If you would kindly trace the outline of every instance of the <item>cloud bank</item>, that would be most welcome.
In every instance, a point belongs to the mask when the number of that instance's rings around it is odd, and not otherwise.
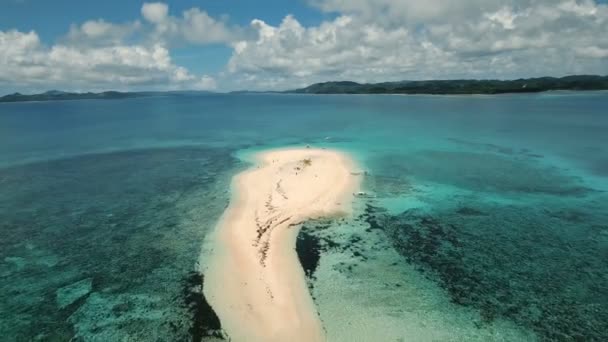
[[[238,41],[228,65],[230,73],[254,86],[258,84],[265,88],[282,88],[328,80],[353,80],[363,82],[374,82],[387,80],[467,78],[511,78],[582,73],[605,74],[608,69],[608,21],[608,7],[591,1],[559,0],[523,0],[519,1],[473,0],[448,2],[439,0],[416,1],[412,0],[316,0],[311,3],[323,11],[338,14],[336,19],[324,22],[317,26],[303,27],[293,16],[287,16],[280,25],[274,27],[255,19],[250,25],[257,33],[257,39]]]
[[[137,88],[154,88],[159,86],[164,89],[215,89],[215,81],[207,76],[197,77],[184,68],[173,64],[166,48],[159,44],[150,46],[140,45],[117,45],[97,47],[81,47],[65,45],[55,45],[49,48],[42,45],[37,34],[32,31],[27,33],[16,31],[0,32],[0,84],[6,84],[16,88],[42,89],[55,88],[83,90],[124,89]]]
[[[226,17],[215,18],[202,9],[192,8],[173,15],[165,2],[143,3],[139,17],[130,22],[114,23],[98,18],[70,26],[66,34],[53,45],[46,46],[35,31],[25,32],[14,30],[0,31],[0,88],[43,89],[55,88],[85,90],[110,89],[287,89],[329,80],[349,80],[368,82],[389,80],[467,78],[509,78],[586,73],[606,74],[608,66],[608,5],[589,0],[469,0],[447,2],[440,0],[310,0],[310,5],[333,18],[311,26],[303,26],[295,15],[287,15],[276,27],[254,17],[249,25],[232,25]],[[171,51],[175,48],[192,46],[201,49],[218,44],[227,46],[233,51],[224,68],[213,75],[198,75],[172,61]]]

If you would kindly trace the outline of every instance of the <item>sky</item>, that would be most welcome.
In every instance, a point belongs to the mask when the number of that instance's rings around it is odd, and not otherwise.
[[[608,0],[247,0],[189,0],[158,2],[123,0],[87,1],[67,0],[0,0],[0,94],[16,92],[31,93],[54,89],[72,91],[133,90],[273,90],[292,89],[323,81],[344,80],[367,82],[432,79],[479,78],[501,79],[578,74],[608,74]]]

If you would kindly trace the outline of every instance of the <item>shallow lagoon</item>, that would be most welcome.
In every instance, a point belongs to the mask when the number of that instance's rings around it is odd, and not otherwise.
[[[253,150],[295,144],[310,144],[349,150],[369,173],[363,185],[372,196],[356,200],[357,216],[348,220],[307,224],[299,248],[310,278],[310,287],[331,340],[382,338],[386,340],[606,340],[608,336],[608,150],[608,95],[604,92],[489,96],[366,96],[214,95],[0,105],[0,279],[0,333],[8,341],[48,340],[67,341],[74,337],[86,341],[215,339],[217,323],[200,295],[198,267],[203,242],[229,201],[229,178],[247,165],[237,157]]]

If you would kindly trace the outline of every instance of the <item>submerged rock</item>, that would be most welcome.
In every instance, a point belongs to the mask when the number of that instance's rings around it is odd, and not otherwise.
[[[70,305],[91,292],[92,288],[92,278],[87,278],[74,283],[61,288],[57,290],[56,295],[56,299],[58,306],[62,309]]]

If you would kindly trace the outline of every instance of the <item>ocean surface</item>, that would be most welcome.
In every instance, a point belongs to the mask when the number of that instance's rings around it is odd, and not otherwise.
[[[231,177],[249,166],[239,156],[272,147],[311,145],[348,151],[367,172],[363,185],[368,195],[356,199],[354,218],[309,222],[302,227],[297,249],[329,341],[608,341],[608,92],[567,93],[558,92],[527,95],[471,96],[306,95],[192,95],[127,99],[0,104],[0,336],[2,341],[210,341],[222,339],[220,323],[201,294],[207,237],[229,202]]]

